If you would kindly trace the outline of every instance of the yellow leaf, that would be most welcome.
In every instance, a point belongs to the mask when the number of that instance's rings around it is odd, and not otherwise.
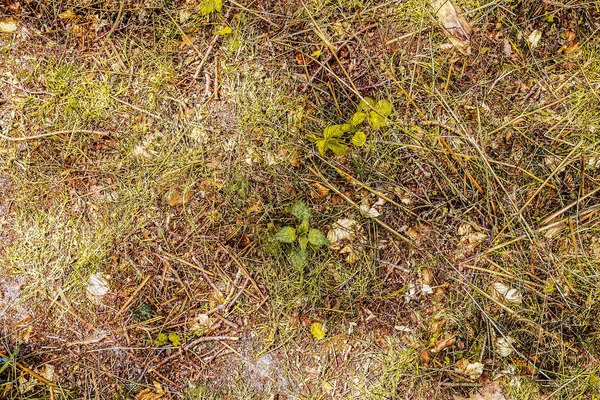
[[[352,144],[355,146],[359,147],[363,146],[366,142],[366,135],[363,131],[359,131],[355,133],[351,140]]]
[[[227,27],[223,27],[219,32],[219,35],[225,35],[230,34],[234,31],[230,27],[226,26]]]
[[[311,325],[310,330],[312,334],[317,340],[321,340],[325,338],[325,332],[321,323],[316,322]]]
[[[200,5],[200,13],[203,17],[204,16],[211,13],[216,11],[220,12],[222,8],[222,0],[203,0]]]
[[[14,20],[10,19],[6,19],[1,21],[0,22],[0,33],[12,33],[16,31],[17,29],[17,24]]]
[[[174,188],[169,190],[165,196],[165,201],[171,206],[175,206],[182,205],[186,203],[191,199],[192,195],[192,191],[179,188]]]
[[[77,18],[78,15],[72,10],[68,10],[58,14],[59,19],[71,20]]]

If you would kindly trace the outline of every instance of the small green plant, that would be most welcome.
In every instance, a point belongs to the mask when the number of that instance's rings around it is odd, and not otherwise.
[[[344,138],[345,133],[353,133],[349,143],[356,147],[361,147],[366,143],[367,137],[365,131],[360,128],[366,120],[369,126],[374,130],[378,130],[390,124],[389,116],[393,111],[393,104],[386,100],[382,100],[376,101],[369,97],[365,97],[358,106],[357,110],[348,121],[347,123],[327,126],[324,130],[322,136],[311,135],[308,139],[315,143],[318,151],[324,157],[330,149],[337,156],[344,156],[348,150],[348,146],[347,142]]]
[[[216,12],[220,12],[222,8],[223,2],[222,0],[203,0],[200,5],[200,14],[203,16],[210,14],[216,11]]]
[[[308,264],[308,252],[309,248],[317,249],[325,245],[329,244],[329,241],[320,229],[310,228],[309,221],[311,217],[310,210],[305,202],[300,201],[295,203],[291,208],[289,212],[298,220],[297,226],[285,226],[278,231],[275,236],[276,240],[282,243],[291,244],[298,243],[298,247],[290,249],[288,253],[289,260],[296,270],[302,273]]]
[[[173,346],[177,347],[181,345],[182,344],[182,340],[180,335],[174,332],[172,332],[168,334],[168,335],[164,333],[159,333],[154,341],[154,344],[158,346],[162,346],[166,345],[170,343]]]

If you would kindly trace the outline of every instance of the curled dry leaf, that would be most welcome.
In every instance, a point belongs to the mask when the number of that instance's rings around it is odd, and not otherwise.
[[[466,249],[470,251],[474,250],[477,246],[487,239],[487,234],[480,232],[473,232],[466,235],[460,240],[460,244]]]
[[[430,351],[433,353],[438,353],[452,346],[456,341],[456,335],[451,333],[446,333],[443,335],[435,341],[435,347]]]
[[[479,378],[482,374],[484,369],[484,365],[479,362],[470,363],[468,359],[461,359],[456,363],[455,370],[458,373],[465,375],[470,379],[475,380]]]
[[[208,314],[204,313],[200,313],[197,317],[192,320],[189,325],[190,330],[195,333],[200,333],[208,329],[212,324],[212,322]]]
[[[160,383],[153,381],[154,388],[147,388],[136,394],[135,399],[138,400],[160,400],[165,398],[165,393]]]
[[[0,21],[0,33],[12,33],[16,31],[18,27],[16,21],[10,18],[8,18]]]
[[[109,284],[107,278],[101,273],[99,272],[91,275],[88,281],[87,291],[92,295],[97,297],[101,297],[107,294],[109,290]]]
[[[350,263],[348,264],[353,264],[359,260],[359,259],[356,253],[351,245],[346,245],[338,252],[341,254],[347,254],[346,258],[346,262]]]
[[[314,198],[320,198],[325,197],[330,194],[330,189],[323,185],[319,183],[314,183],[310,185],[315,189],[311,191],[311,196]]]
[[[368,200],[366,198],[361,201],[360,207],[360,211],[361,215],[367,218],[376,218],[380,216],[381,215],[379,211],[375,208],[375,204],[372,208],[369,204]]]
[[[186,189],[178,188],[171,188],[165,196],[165,200],[169,206],[173,206],[182,205],[186,203],[191,199],[192,195],[191,191]]]
[[[458,50],[465,54],[470,54],[470,37],[471,29],[468,23],[462,14],[462,10],[450,0],[431,0],[431,4],[434,12],[449,39]]]
[[[522,295],[517,289],[511,288],[504,284],[500,282],[494,282],[492,285],[492,290],[494,295],[499,298],[504,300],[509,303],[518,304],[522,304]]]
[[[356,237],[356,233],[357,221],[350,219],[339,219],[332,225],[332,229],[328,233],[327,237],[332,244],[344,241],[353,241]]]
[[[510,337],[498,337],[495,342],[496,346],[495,351],[502,357],[507,357],[511,355],[513,353],[514,349],[512,344],[514,341],[514,339]]]
[[[537,47],[538,46],[542,36],[542,32],[538,30],[533,30],[530,34],[527,39],[527,41],[531,47],[532,49]]]

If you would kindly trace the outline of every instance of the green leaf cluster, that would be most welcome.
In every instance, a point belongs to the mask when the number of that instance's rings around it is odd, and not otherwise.
[[[171,345],[176,347],[181,346],[182,342],[181,336],[174,332],[172,332],[168,334],[168,335],[164,333],[159,333],[154,341],[154,344],[158,346],[162,346],[166,345],[170,343]]]
[[[222,0],[203,0],[201,1],[199,10],[201,15],[204,16],[214,12],[220,12],[222,8],[223,2]]]
[[[386,100],[381,100],[377,101],[369,97],[365,97],[358,106],[357,110],[348,121],[347,123],[327,126],[323,131],[322,136],[313,135],[308,139],[314,142],[320,154],[324,157],[330,150],[337,156],[343,156],[347,154],[348,150],[348,145],[347,140],[343,137],[348,133],[352,133],[349,143],[356,147],[360,147],[366,144],[367,138],[366,133],[360,128],[366,120],[371,129],[378,130],[389,125],[391,121],[387,118],[393,113],[393,107],[392,103]]]
[[[283,226],[275,235],[275,239],[281,243],[292,244],[297,243],[299,247],[291,249],[288,253],[288,258],[290,262],[295,269],[301,272],[308,266],[308,248],[316,249],[329,244],[329,241],[320,229],[310,228],[309,221],[312,213],[304,201],[298,201],[289,209],[289,213],[293,215],[298,221],[297,226]]]

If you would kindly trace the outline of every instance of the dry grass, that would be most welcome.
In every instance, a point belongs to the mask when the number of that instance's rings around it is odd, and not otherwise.
[[[22,2],[17,34],[0,36],[0,125],[0,212],[0,314],[3,358],[16,351],[15,360],[0,361],[0,398],[136,398],[163,391],[162,398],[324,398],[371,399],[465,397],[498,386],[506,399],[569,398],[593,399],[600,395],[598,372],[600,292],[598,221],[600,48],[597,43],[597,6],[581,2],[459,2],[473,26],[470,56],[442,47],[446,42],[425,2],[320,1],[226,2],[222,12],[201,18],[191,2]],[[351,242],[355,260],[333,248],[315,251],[303,272],[291,267],[285,246],[273,240],[274,232],[292,221],[286,211],[297,199],[306,201],[312,212],[311,226],[327,231],[341,218],[358,220],[357,238]],[[326,126],[346,122],[365,95],[394,103],[393,124],[368,133],[367,144],[343,157],[320,157],[308,137]],[[99,300],[85,292],[91,273],[110,274],[110,292]],[[483,363],[485,373],[473,380],[459,372],[463,361]],[[385,198],[377,219],[363,217],[358,205],[372,203]],[[515,290],[521,300],[511,302],[491,289],[494,282]],[[326,340],[316,341],[308,330],[313,322],[326,323]],[[531,48],[526,40],[534,28],[543,32],[539,47]],[[501,357],[502,340],[510,342],[511,355]],[[172,335],[168,344],[158,342],[159,334]],[[232,33],[219,34],[228,25]]]

